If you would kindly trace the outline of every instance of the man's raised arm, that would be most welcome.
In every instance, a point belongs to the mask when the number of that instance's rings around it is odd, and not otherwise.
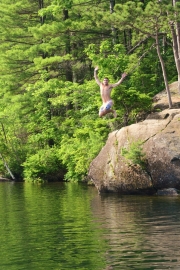
[[[94,76],[95,80],[100,87],[101,83],[97,75],[97,73],[98,67],[95,67],[94,72]]]
[[[123,73],[121,79],[116,83],[110,85],[113,87],[115,87],[121,84],[127,75],[127,73]]]

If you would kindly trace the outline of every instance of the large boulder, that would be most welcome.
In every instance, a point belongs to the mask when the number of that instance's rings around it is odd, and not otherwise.
[[[177,109],[166,109],[160,112],[151,113],[146,120],[120,129],[109,134],[108,140],[96,158],[91,162],[88,174],[88,177],[93,181],[99,192],[108,192],[106,191],[118,192],[122,194],[155,194],[158,190],[172,188],[180,189],[180,109],[176,108]],[[134,164],[130,161],[128,162],[122,155],[122,148],[128,148],[132,142],[137,142],[142,141],[142,150],[145,155],[146,166],[141,166],[141,164]]]

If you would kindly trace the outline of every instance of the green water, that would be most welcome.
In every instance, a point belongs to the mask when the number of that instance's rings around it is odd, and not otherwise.
[[[0,183],[0,270],[27,270],[32,269],[55,270],[74,269],[83,270],[138,269],[180,269],[180,261],[179,257],[180,249],[180,199],[176,197],[172,198],[168,197],[124,196],[107,195],[103,196],[98,195],[97,190],[93,187],[88,187],[84,185],[73,183],[59,183],[53,184],[35,185],[28,183]]]

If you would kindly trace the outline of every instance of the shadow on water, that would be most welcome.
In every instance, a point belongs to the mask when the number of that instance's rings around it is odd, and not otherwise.
[[[74,269],[82,270],[139,269],[180,269],[179,251],[180,247],[180,201],[179,197],[120,196],[112,195],[99,195],[94,187],[88,187],[84,184],[70,183],[59,183],[35,185],[28,183],[0,183],[0,263],[0,269],[5,270],[18,270],[25,269],[42,270],[51,269],[55,270]]]

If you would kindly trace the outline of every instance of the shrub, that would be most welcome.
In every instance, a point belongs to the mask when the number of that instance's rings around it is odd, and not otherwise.
[[[137,165],[137,164],[144,168],[146,163],[145,158],[145,153],[143,153],[143,142],[139,140],[137,141],[133,141],[135,142],[130,143],[128,148],[123,147],[122,149],[121,147],[121,155],[126,159],[128,164],[130,165],[132,164]]]

